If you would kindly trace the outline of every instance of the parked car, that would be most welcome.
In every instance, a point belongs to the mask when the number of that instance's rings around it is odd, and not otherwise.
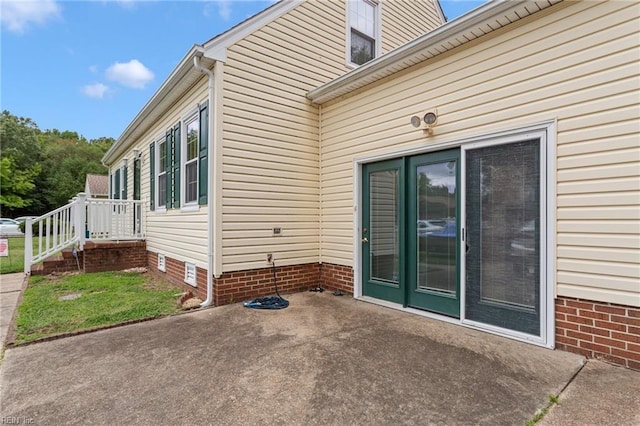
[[[418,236],[425,236],[430,234],[434,232],[438,232],[443,230],[446,224],[446,220],[417,220],[417,232]]]
[[[455,254],[456,246],[457,227],[455,220],[445,220],[445,226],[438,231],[432,232],[420,238],[420,246],[421,250],[426,250],[427,253],[439,254],[443,254],[451,253],[452,249]]]
[[[535,256],[536,244],[536,232],[535,221],[532,220],[525,223],[525,225],[520,229],[517,237],[510,241],[511,255],[520,257],[529,256]]]
[[[12,219],[6,218],[0,218],[0,235],[22,235],[19,226],[19,222]]]

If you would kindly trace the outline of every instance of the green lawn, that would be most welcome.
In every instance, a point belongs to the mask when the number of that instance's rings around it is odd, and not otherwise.
[[[9,249],[9,257],[0,257],[0,274],[20,272],[23,272],[24,268],[24,255],[25,237],[8,237]]]
[[[117,272],[104,272],[45,277],[41,276],[31,277],[22,302],[18,309],[16,336],[16,343],[22,343],[49,336],[100,326],[116,324],[132,320],[169,315],[180,311],[176,302],[181,290],[148,274]]]

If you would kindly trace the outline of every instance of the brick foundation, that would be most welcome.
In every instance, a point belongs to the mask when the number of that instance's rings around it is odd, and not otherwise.
[[[334,291],[336,289],[348,294],[353,294],[353,269],[352,267],[326,263],[322,263],[320,266],[320,285],[326,290]]]
[[[65,249],[58,255],[47,258],[39,265],[32,267],[31,275],[47,275],[53,273],[74,272],[80,270],[84,272],[94,272],[115,271],[132,268],[147,266],[146,241],[128,241],[114,242],[110,241],[94,242],[85,242],[84,250],[77,252],[78,256],[77,261],[72,253],[72,249]]]
[[[572,298],[558,297],[556,301],[556,348],[580,354],[590,358],[602,359],[611,362],[636,370],[640,370],[640,308]]]
[[[78,260],[76,260],[72,253],[72,249],[65,249],[58,255],[47,258],[40,264],[31,266],[31,275],[48,275],[54,273],[74,272],[79,270],[78,263],[80,266],[80,270],[82,270],[84,263],[84,252],[78,252]]]
[[[329,291],[340,290],[348,294],[353,294],[353,269],[349,267],[324,263],[326,264],[309,264],[285,266],[276,266],[276,273],[279,293],[285,294],[308,290],[314,287],[320,286]],[[274,294],[273,268],[269,267],[224,273],[221,277],[214,279],[214,305],[218,306],[243,301]],[[150,271],[186,291],[190,291],[201,299],[206,300],[207,270],[197,267],[197,287],[192,287],[184,282],[184,262],[165,256],[165,272],[159,271],[157,265],[157,252],[147,252],[147,263]]]
[[[226,273],[219,278],[215,279],[214,288],[214,302],[217,306],[242,301],[250,300],[257,297],[275,294],[273,271],[271,267]],[[318,285],[319,270],[320,264],[305,264],[276,267],[277,284],[279,292],[283,294],[305,291]]]
[[[115,271],[132,268],[143,267],[147,267],[146,245],[146,241],[115,241],[113,242],[87,242],[84,247],[83,253],[84,271],[88,273],[92,272]]]
[[[206,300],[207,270],[196,266],[196,288],[184,282],[185,263],[166,256],[165,257],[165,272],[158,270],[158,253],[147,251],[146,256],[147,266],[150,272],[162,278],[175,285],[184,291],[191,291],[193,295],[203,300]]]

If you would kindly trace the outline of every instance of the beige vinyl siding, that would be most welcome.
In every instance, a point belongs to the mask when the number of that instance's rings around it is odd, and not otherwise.
[[[319,262],[320,205],[319,192],[319,125],[318,108],[305,99],[308,91],[351,70],[346,64],[346,3],[342,1],[307,1],[228,48],[224,79],[223,135],[222,232],[223,272],[265,267],[267,253],[273,253],[278,266]],[[382,9],[384,49],[389,50],[423,33],[436,17],[433,3],[420,1],[420,7],[407,7],[407,2],[391,2]],[[282,229],[281,235],[273,235],[274,226]]]
[[[195,211],[183,211],[179,209],[167,209],[165,214],[149,210],[150,194],[150,182],[149,178],[150,170],[149,145],[161,134],[182,120],[183,115],[188,113],[201,103],[207,100],[207,79],[204,77],[175,104],[140,138],[136,142],[125,155],[113,163],[118,165],[123,157],[133,158],[132,152],[134,148],[139,149],[142,155],[141,174],[141,197],[145,204],[143,216],[144,220],[144,230],[146,234],[147,250],[163,254],[174,259],[191,262],[202,268],[207,268],[207,206],[201,206]],[[129,160],[128,197],[133,200],[133,161]],[[184,191],[184,179],[181,178],[181,195]]]
[[[386,53],[422,35],[431,30],[443,25],[437,12],[433,0],[405,1],[390,0],[381,2],[382,8],[382,54]]]
[[[344,5],[333,2],[305,2],[287,14],[277,19],[229,48],[225,65],[223,133],[223,272],[237,270],[266,267],[266,253],[273,253],[277,266],[318,262],[319,226],[318,109],[304,97],[309,90],[346,72],[344,56]],[[281,235],[273,235],[273,227],[281,227]]]
[[[322,106],[321,179],[322,210],[321,255],[324,262],[352,265],[353,177],[353,158],[394,152],[557,119],[557,295],[640,306],[640,142],[639,71],[640,51],[637,33],[640,8],[637,2],[564,2],[520,22],[515,28],[506,28],[353,94]],[[409,116],[423,112],[430,107],[438,107],[439,122],[430,138],[409,124]]]

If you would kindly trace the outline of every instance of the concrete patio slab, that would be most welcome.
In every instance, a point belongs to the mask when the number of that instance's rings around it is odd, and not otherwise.
[[[558,404],[551,407],[548,413],[538,425],[542,426],[593,425],[640,425],[640,372],[634,371],[595,360],[590,360],[560,396]]]
[[[287,296],[291,307],[278,311],[259,311],[233,305],[42,343],[8,349],[0,369],[1,416],[31,419],[37,424],[427,424],[522,424],[548,403],[548,395],[559,393],[583,365],[584,358],[566,352],[554,351],[346,298],[324,293],[303,293]]]

